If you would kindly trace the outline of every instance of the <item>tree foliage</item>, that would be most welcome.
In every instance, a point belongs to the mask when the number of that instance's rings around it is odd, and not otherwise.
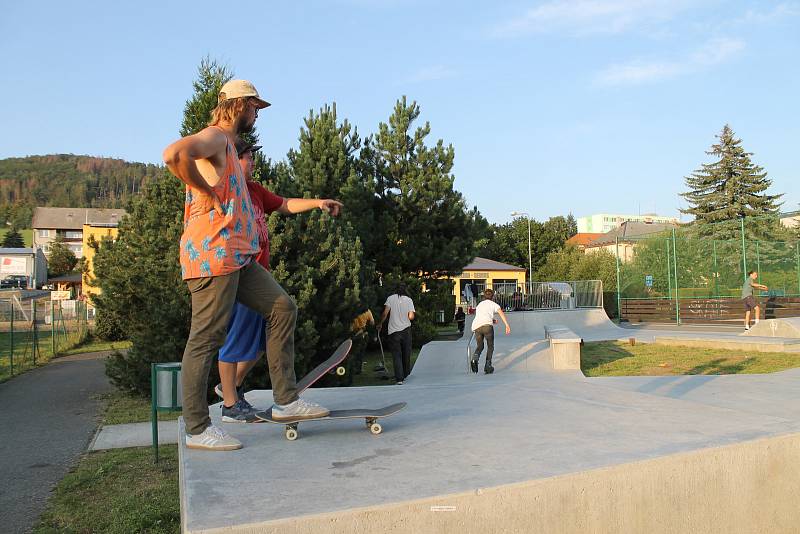
[[[22,248],[25,246],[23,237],[16,228],[12,226],[6,234],[4,235],[2,243],[2,247],[7,248]]]
[[[59,235],[50,246],[50,252],[48,258],[48,277],[55,277],[61,276],[71,272],[76,266],[78,262],[77,258],[65,243],[63,236]]]
[[[680,211],[695,216],[695,229],[700,236],[713,236],[719,239],[735,238],[739,227],[739,220],[743,218],[757,218],[777,214],[780,205],[778,201],[782,195],[771,195],[766,192],[772,183],[763,168],[753,163],[750,158],[754,153],[746,152],[740,139],[736,138],[732,129],[726,124],[718,136],[719,142],[713,145],[707,154],[716,158],[712,163],[704,164],[685,179],[688,191],[682,194],[692,207]],[[749,224],[749,228],[755,231],[755,236],[767,236],[772,225],[768,223],[761,225]]]

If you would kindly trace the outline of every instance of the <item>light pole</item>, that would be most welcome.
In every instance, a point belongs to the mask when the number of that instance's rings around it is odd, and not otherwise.
[[[532,266],[531,243],[531,233],[530,218],[528,212],[519,212],[515,211],[511,213],[512,218],[513,217],[525,216],[527,220],[528,226],[528,241],[529,263],[528,290],[528,295],[532,294],[531,293],[532,287]]]

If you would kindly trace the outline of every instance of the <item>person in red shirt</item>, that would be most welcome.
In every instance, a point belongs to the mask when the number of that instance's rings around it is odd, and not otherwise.
[[[255,413],[259,411],[246,401],[242,386],[243,380],[256,363],[261,355],[266,353],[266,323],[264,317],[236,301],[230,321],[226,340],[219,352],[218,364],[221,381],[215,388],[215,392],[223,398],[222,417],[223,422],[247,423],[256,421]],[[259,240],[259,252],[255,260],[269,271],[270,249],[266,217],[276,211],[282,214],[296,214],[318,208],[331,212],[341,210],[342,204],[336,200],[320,199],[284,198],[270,191],[260,184],[252,180],[254,153],[262,147],[250,144],[240,139],[236,143],[236,149],[254,211],[255,230]],[[272,373],[274,365],[280,365],[279,361],[272,361],[268,356],[268,364]]]

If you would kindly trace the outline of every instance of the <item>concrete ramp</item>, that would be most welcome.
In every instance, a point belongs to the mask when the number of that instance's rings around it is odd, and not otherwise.
[[[744,336],[769,337],[790,338],[800,338],[800,317],[793,317],[789,318],[781,318],[761,320],[758,324],[751,326],[750,330],[740,334]]]

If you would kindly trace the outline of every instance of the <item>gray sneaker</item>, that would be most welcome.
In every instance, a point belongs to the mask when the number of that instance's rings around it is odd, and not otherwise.
[[[275,404],[272,409],[272,415],[273,419],[278,420],[311,419],[326,417],[331,411],[313,402],[299,399],[287,405],[279,405]]]
[[[242,399],[240,399],[231,407],[222,406],[222,421],[228,423],[253,423],[259,421],[256,417],[256,410]]]
[[[214,425],[210,425],[200,434],[193,435],[187,434],[185,438],[187,448],[217,451],[227,451],[241,449],[242,443],[228,434],[220,428]]]

